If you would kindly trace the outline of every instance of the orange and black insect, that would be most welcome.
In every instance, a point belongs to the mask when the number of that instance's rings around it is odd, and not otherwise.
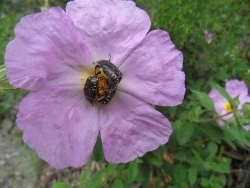
[[[113,64],[112,64],[109,59],[109,61],[105,60],[99,60],[101,61],[97,61],[97,63],[96,68],[100,68],[104,73],[107,77],[107,79],[111,82],[116,85],[120,82],[122,78],[122,74],[118,68]]]
[[[92,100],[97,100],[100,104],[104,104],[105,105],[109,103],[115,94],[117,89],[117,84],[121,81],[122,77],[122,74],[116,66],[109,61],[105,60],[99,60],[101,61],[97,61],[97,65],[95,67],[95,75],[88,77],[84,86],[84,94],[87,100],[92,103],[94,101]]]

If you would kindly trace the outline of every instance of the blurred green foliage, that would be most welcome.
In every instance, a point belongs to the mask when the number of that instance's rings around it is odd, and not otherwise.
[[[106,163],[103,156],[101,140],[96,144],[91,161],[83,168],[79,183],[80,188],[90,188],[109,187],[113,188],[146,187],[167,187],[171,188],[204,187],[220,188],[230,183],[228,177],[233,175],[232,171],[235,167],[233,162],[235,159],[229,155],[229,151],[242,153],[242,145],[249,149],[243,150],[245,161],[249,168],[250,140],[250,134],[246,131],[233,120],[225,127],[219,127],[216,122],[218,117],[214,111],[214,106],[207,94],[213,87],[220,90],[223,95],[227,95],[216,83],[224,86],[225,80],[236,78],[243,80],[250,86],[250,73],[249,69],[250,61],[250,5],[248,1],[221,0],[217,1],[167,0],[136,0],[137,5],[149,12],[152,22],[152,29],[162,29],[168,31],[177,48],[184,53],[184,70],[186,74],[186,84],[187,90],[184,102],[176,107],[155,107],[160,111],[171,121],[174,131],[168,143],[138,159],[132,162],[118,166]],[[45,5],[43,0],[30,1],[32,0],[14,1],[1,0],[0,5],[0,63],[3,64],[6,44],[14,37],[14,27],[23,15],[38,12]],[[0,106],[0,114],[3,119],[11,110],[12,106],[11,102],[16,96],[13,92],[2,94]],[[245,105],[243,110],[246,117],[241,117],[240,122],[249,123],[250,105]],[[50,6],[60,6],[65,7],[66,1],[55,0],[50,2]],[[71,187],[61,180],[54,184],[52,188]],[[208,44],[203,33],[207,29],[212,35],[212,42]],[[239,185],[250,186],[245,180],[247,175],[238,180]],[[0,70],[0,78],[4,77]]]

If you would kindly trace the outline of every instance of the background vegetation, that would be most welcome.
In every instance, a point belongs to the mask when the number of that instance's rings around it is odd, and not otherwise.
[[[186,84],[187,90],[184,102],[176,107],[155,107],[160,111],[171,121],[174,131],[168,143],[132,162],[122,165],[115,165],[109,164],[103,159],[101,140],[97,143],[92,157],[86,167],[81,169],[67,169],[59,171],[55,171],[37,157],[36,153],[25,146],[21,140],[21,134],[15,126],[15,118],[18,104],[26,92],[10,87],[6,78],[4,66],[0,67],[0,116],[1,120],[0,141],[0,184],[4,187],[25,187],[82,188],[109,187],[113,188],[146,187],[152,188],[156,187],[183,188],[192,187],[196,188],[205,187],[219,188],[224,187],[250,187],[250,134],[233,121],[228,123],[229,128],[219,127],[215,121],[219,118],[215,113],[212,102],[208,98],[207,94],[213,86],[218,88],[218,84],[224,87],[225,81],[231,79],[244,80],[250,87],[250,5],[248,1],[222,0],[218,1],[214,0],[208,1],[194,0],[136,0],[137,5],[148,12],[152,21],[152,29],[162,29],[168,31],[177,48],[184,53],[184,70],[186,74]],[[58,6],[65,7],[67,1],[58,0],[50,1],[48,5],[45,0],[0,0],[0,64],[4,65],[4,56],[6,45],[14,36],[13,29],[22,16],[39,11],[50,6]],[[241,118],[240,122],[250,124],[249,109],[245,106],[245,116]],[[204,30],[209,31],[212,35],[212,42],[208,43],[205,39]]]

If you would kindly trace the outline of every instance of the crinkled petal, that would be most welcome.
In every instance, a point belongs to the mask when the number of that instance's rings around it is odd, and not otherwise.
[[[248,95],[248,89],[244,81],[234,80],[230,80],[226,82],[225,88],[229,95],[233,98],[234,98],[238,96],[240,100]]]
[[[43,12],[23,17],[16,27],[15,32],[16,37],[7,47],[5,57],[5,64],[7,68],[7,75],[11,84],[15,87],[32,90],[38,90],[43,88],[44,84],[53,79],[60,73],[69,69],[84,69],[88,64],[92,63],[90,52],[88,48],[85,44],[81,36],[77,31],[72,21],[66,13],[60,8],[52,8]]]
[[[101,137],[102,141],[106,160],[112,163],[125,163],[134,160],[134,159],[143,155],[147,152],[154,150],[160,146],[161,144],[165,144],[168,140],[172,132],[172,129],[169,121],[160,113],[154,109],[149,105],[127,94],[118,91],[113,100],[106,106],[101,109],[100,120],[101,123],[100,127]]]
[[[108,60],[111,55],[111,60],[114,64],[118,65],[122,60],[131,50],[135,46],[144,38],[150,27],[150,21],[149,17],[146,12],[136,7],[134,2],[130,1],[112,0],[76,0],[68,3],[66,9],[67,14],[71,17],[82,36],[90,49],[93,57],[95,61],[104,59]]]
[[[120,89],[123,91],[128,92],[137,96],[149,103],[158,105],[167,106],[173,106],[177,105],[181,103],[184,97],[185,91],[185,75],[182,70],[183,56],[181,52],[177,50],[171,40],[167,32],[160,30],[154,30],[149,33],[139,45],[125,60],[119,68],[123,75]]]
[[[65,90],[44,89],[40,91],[34,92],[25,97],[19,106],[19,112],[17,116],[17,125],[23,132],[23,140],[32,148],[36,150],[40,158],[48,162],[53,167],[59,169],[71,166],[76,167],[80,167],[87,163],[87,162],[95,144],[99,130],[98,123],[98,118],[99,112],[97,108],[89,103],[83,96],[81,92]]]

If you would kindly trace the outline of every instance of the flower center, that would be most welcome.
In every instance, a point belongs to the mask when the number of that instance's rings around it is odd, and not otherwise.
[[[109,61],[105,60],[101,60],[96,62],[95,70],[95,74],[88,77],[85,83],[83,91],[86,98],[90,103],[93,103],[93,101],[97,101],[101,104],[105,105],[109,103],[115,94],[117,89],[117,87],[122,78],[122,74],[118,68],[113,64]]]
[[[232,112],[232,109],[230,103],[228,101],[223,104],[223,109],[228,113]]]

